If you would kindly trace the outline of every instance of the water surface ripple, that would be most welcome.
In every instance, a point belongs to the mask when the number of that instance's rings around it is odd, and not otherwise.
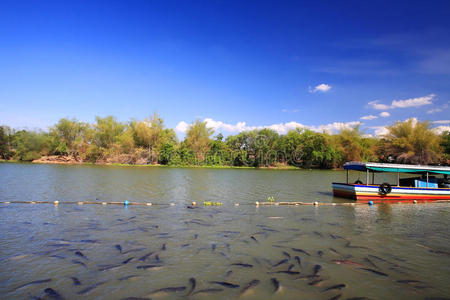
[[[331,206],[285,206],[257,207],[251,203],[264,200],[273,195],[277,201],[307,201],[338,202],[344,199],[332,198],[330,185],[332,181],[343,181],[346,173],[337,171],[305,171],[145,168],[94,166],[65,166],[0,163],[0,201],[130,201],[177,205],[131,206],[20,204],[0,204],[0,294],[2,299],[25,299],[35,297],[46,299],[121,299],[129,297],[160,299],[186,298],[197,299],[331,299],[431,299],[435,297],[448,297],[450,276],[449,207],[446,203],[421,205]],[[224,206],[187,208],[192,201],[222,201]],[[379,178],[385,182],[392,178]]]

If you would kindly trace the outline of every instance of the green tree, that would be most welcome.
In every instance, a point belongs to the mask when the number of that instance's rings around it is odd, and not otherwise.
[[[50,151],[51,145],[51,139],[48,133],[42,132],[37,132],[22,130],[16,132],[12,138],[12,144],[15,149],[15,158],[24,161],[31,161],[39,158],[44,155],[48,155]]]
[[[13,154],[10,148],[11,146],[11,129],[7,126],[0,126],[0,159],[7,159],[11,158],[12,154]]]
[[[186,144],[189,148],[193,150],[198,161],[198,162],[202,162],[206,153],[209,149],[210,145],[210,137],[214,132],[213,128],[208,128],[206,122],[201,122],[199,119],[190,125],[186,133]]]
[[[50,134],[54,140],[55,153],[65,155],[67,154],[76,156],[86,147],[89,142],[88,140],[89,136],[88,137],[89,124],[84,123],[80,122],[75,119],[68,120],[64,118],[59,120],[57,124],[50,129]]]
[[[388,134],[384,137],[386,141],[386,146],[390,154],[395,158],[397,162],[403,163],[424,164],[434,163],[439,161],[439,137],[431,128],[429,121],[420,122],[415,119],[411,118],[403,122],[397,122],[393,125],[388,127]]]

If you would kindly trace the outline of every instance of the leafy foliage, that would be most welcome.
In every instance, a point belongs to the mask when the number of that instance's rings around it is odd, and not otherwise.
[[[306,168],[330,168],[339,167],[344,163],[351,160],[431,164],[435,163],[448,164],[450,157],[450,132],[445,132],[439,136],[431,128],[429,122],[417,122],[414,118],[388,127],[388,134],[380,139],[363,135],[359,128],[345,129],[336,134],[320,133],[306,129],[298,128],[282,136],[270,129],[252,130],[225,137],[220,133],[212,139],[213,131],[206,123],[198,120],[192,123],[188,129],[184,140],[179,142],[173,129],[164,128],[163,120],[156,112],[152,116],[142,121],[132,120],[127,123],[121,123],[112,116],[97,117],[94,124],[83,123],[74,119],[61,119],[48,132],[23,130],[15,131],[6,126],[0,127],[0,158],[30,161],[45,155],[73,156],[82,161],[103,163],[144,164],[156,164],[183,166],[201,165],[222,166],[274,167],[292,166]]]

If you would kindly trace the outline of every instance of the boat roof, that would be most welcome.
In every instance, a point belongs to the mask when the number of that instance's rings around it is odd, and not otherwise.
[[[378,172],[389,172],[412,173],[424,173],[428,172],[430,173],[445,174],[450,175],[450,167],[438,166],[418,165],[396,164],[383,163],[361,162],[348,162],[344,164],[344,169],[348,170],[352,170],[363,171],[370,170]]]

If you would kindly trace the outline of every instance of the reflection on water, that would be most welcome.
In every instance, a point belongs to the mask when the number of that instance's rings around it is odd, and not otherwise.
[[[4,299],[40,297],[48,299],[63,298],[121,299],[131,297],[159,299],[189,296],[193,299],[229,298],[256,299],[323,299],[364,297],[368,299],[424,299],[428,297],[446,297],[449,293],[448,283],[450,279],[449,204],[360,206],[356,207],[338,206],[257,207],[244,204],[267,199],[267,195],[274,195],[277,201],[337,201],[332,196],[322,193],[330,190],[330,183],[345,177],[344,172],[180,169],[84,167],[0,164],[0,197],[2,201],[35,200],[79,201],[83,200],[134,201],[178,204],[174,206],[131,207],[84,205],[50,205],[0,204],[0,293]],[[223,201],[223,207],[201,207],[190,210],[186,205],[193,201]]]

